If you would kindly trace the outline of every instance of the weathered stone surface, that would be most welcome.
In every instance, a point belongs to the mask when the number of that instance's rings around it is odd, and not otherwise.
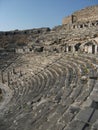
[[[72,16],[68,16],[67,18],[63,19],[63,24],[66,24],[75,22],[79,22],[84,21],[82,22],[87,21],[93,20],[91,19],[97,20],[98,16],[98,12],[97,14],[98,10],[98,5],[94,6],[93,6],[83,9],[72,14]],[[94,13],[94,17],[93,15]]]
[[[87,108],[85,109],[80,111],[76,118],[78,120],[82,122],[86,122],[84,123],[88,122],[92,114],[94,109],[92,108]]]
[[[76,20],[74,15],[71,24],[57,26],[50,30],[49,28],[45,28],[21,31],[17,30],[8,32],[0,32],[0,47],[5,42],[6,47],[0,48],[0,82],[3,82],[0,85],[0,96],[3,92],[3,98],[0,104],[0,130],[92,130],[97,129],[98,121],[98,81],[97,83],[98,71],[97,69],[98,65],[98,55],[97,57],[98,49],[98,40],[97,42],[98,34],[98,21],[95,20],[96,12],[94,18],[94,19],[89,18],[89,22],[85,21],[85,15],[83,18],[84,10],[73,13],[78,15],[78,22],[74,21]],[[90,7],[90,12],[98,6]],[[13,40],[15,43],[11,44]],[[83,16],[79,16],[80,13]]]
[[[97,130],[98,128],[98,119],[93,125],[91,130]]]
[[[65,130],[83,130],[83,128],[85,124],[86,123],[76,120],[72,122],[69,126],[64,129]]]

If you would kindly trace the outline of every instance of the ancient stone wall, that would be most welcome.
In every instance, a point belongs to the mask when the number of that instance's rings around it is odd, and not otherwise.
[[[64,18],[62,23],[65,24],[73,23],[78,22],[82,21],[81,22],[89,21],[98,20],[98,5],[94,6],[88,7],[79,11],[74,12],[72,15],[65,18]]]
[[[71,16],[67,16],[69,17],[64,18],[62,22],[62,24],[66,24],[71,23]]]

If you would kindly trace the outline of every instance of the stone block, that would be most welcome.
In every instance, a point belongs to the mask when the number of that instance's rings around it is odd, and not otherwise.
[[[91,116],[91,114],[92,114],[94,109],[92,108],[87,108],[85,109],[80,111],[76,118],[78,120],[82,122],[86,122],[84,123],[88,122]]]

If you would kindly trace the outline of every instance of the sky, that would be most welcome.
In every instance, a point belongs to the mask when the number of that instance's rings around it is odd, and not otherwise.
[[[54,27],[62,24],[62,19],[67,16],[72,14],[75,11],[79,10],[88,6],[97,5],[98,5],[98,0],[0,0],[0,31],[6,31],[19,29],[18,30],[30,29],[35,28],[48,27],[52,28]]]

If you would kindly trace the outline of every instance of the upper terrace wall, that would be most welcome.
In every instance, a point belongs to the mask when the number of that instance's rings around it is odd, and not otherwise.
[[[88,7],[79,11],[75,12],[70,16],[67,17],[63,19],[62,23],[65,24],[73,23],[77,22],[81,22],[79,21],[83,22],[87,21],[98,20],[98,5],[94,6]]]
[[[71,16],[67,16],[67,17],[63,19],[62,24],[66,24],[71,23],[72,19],[71,21]]]

